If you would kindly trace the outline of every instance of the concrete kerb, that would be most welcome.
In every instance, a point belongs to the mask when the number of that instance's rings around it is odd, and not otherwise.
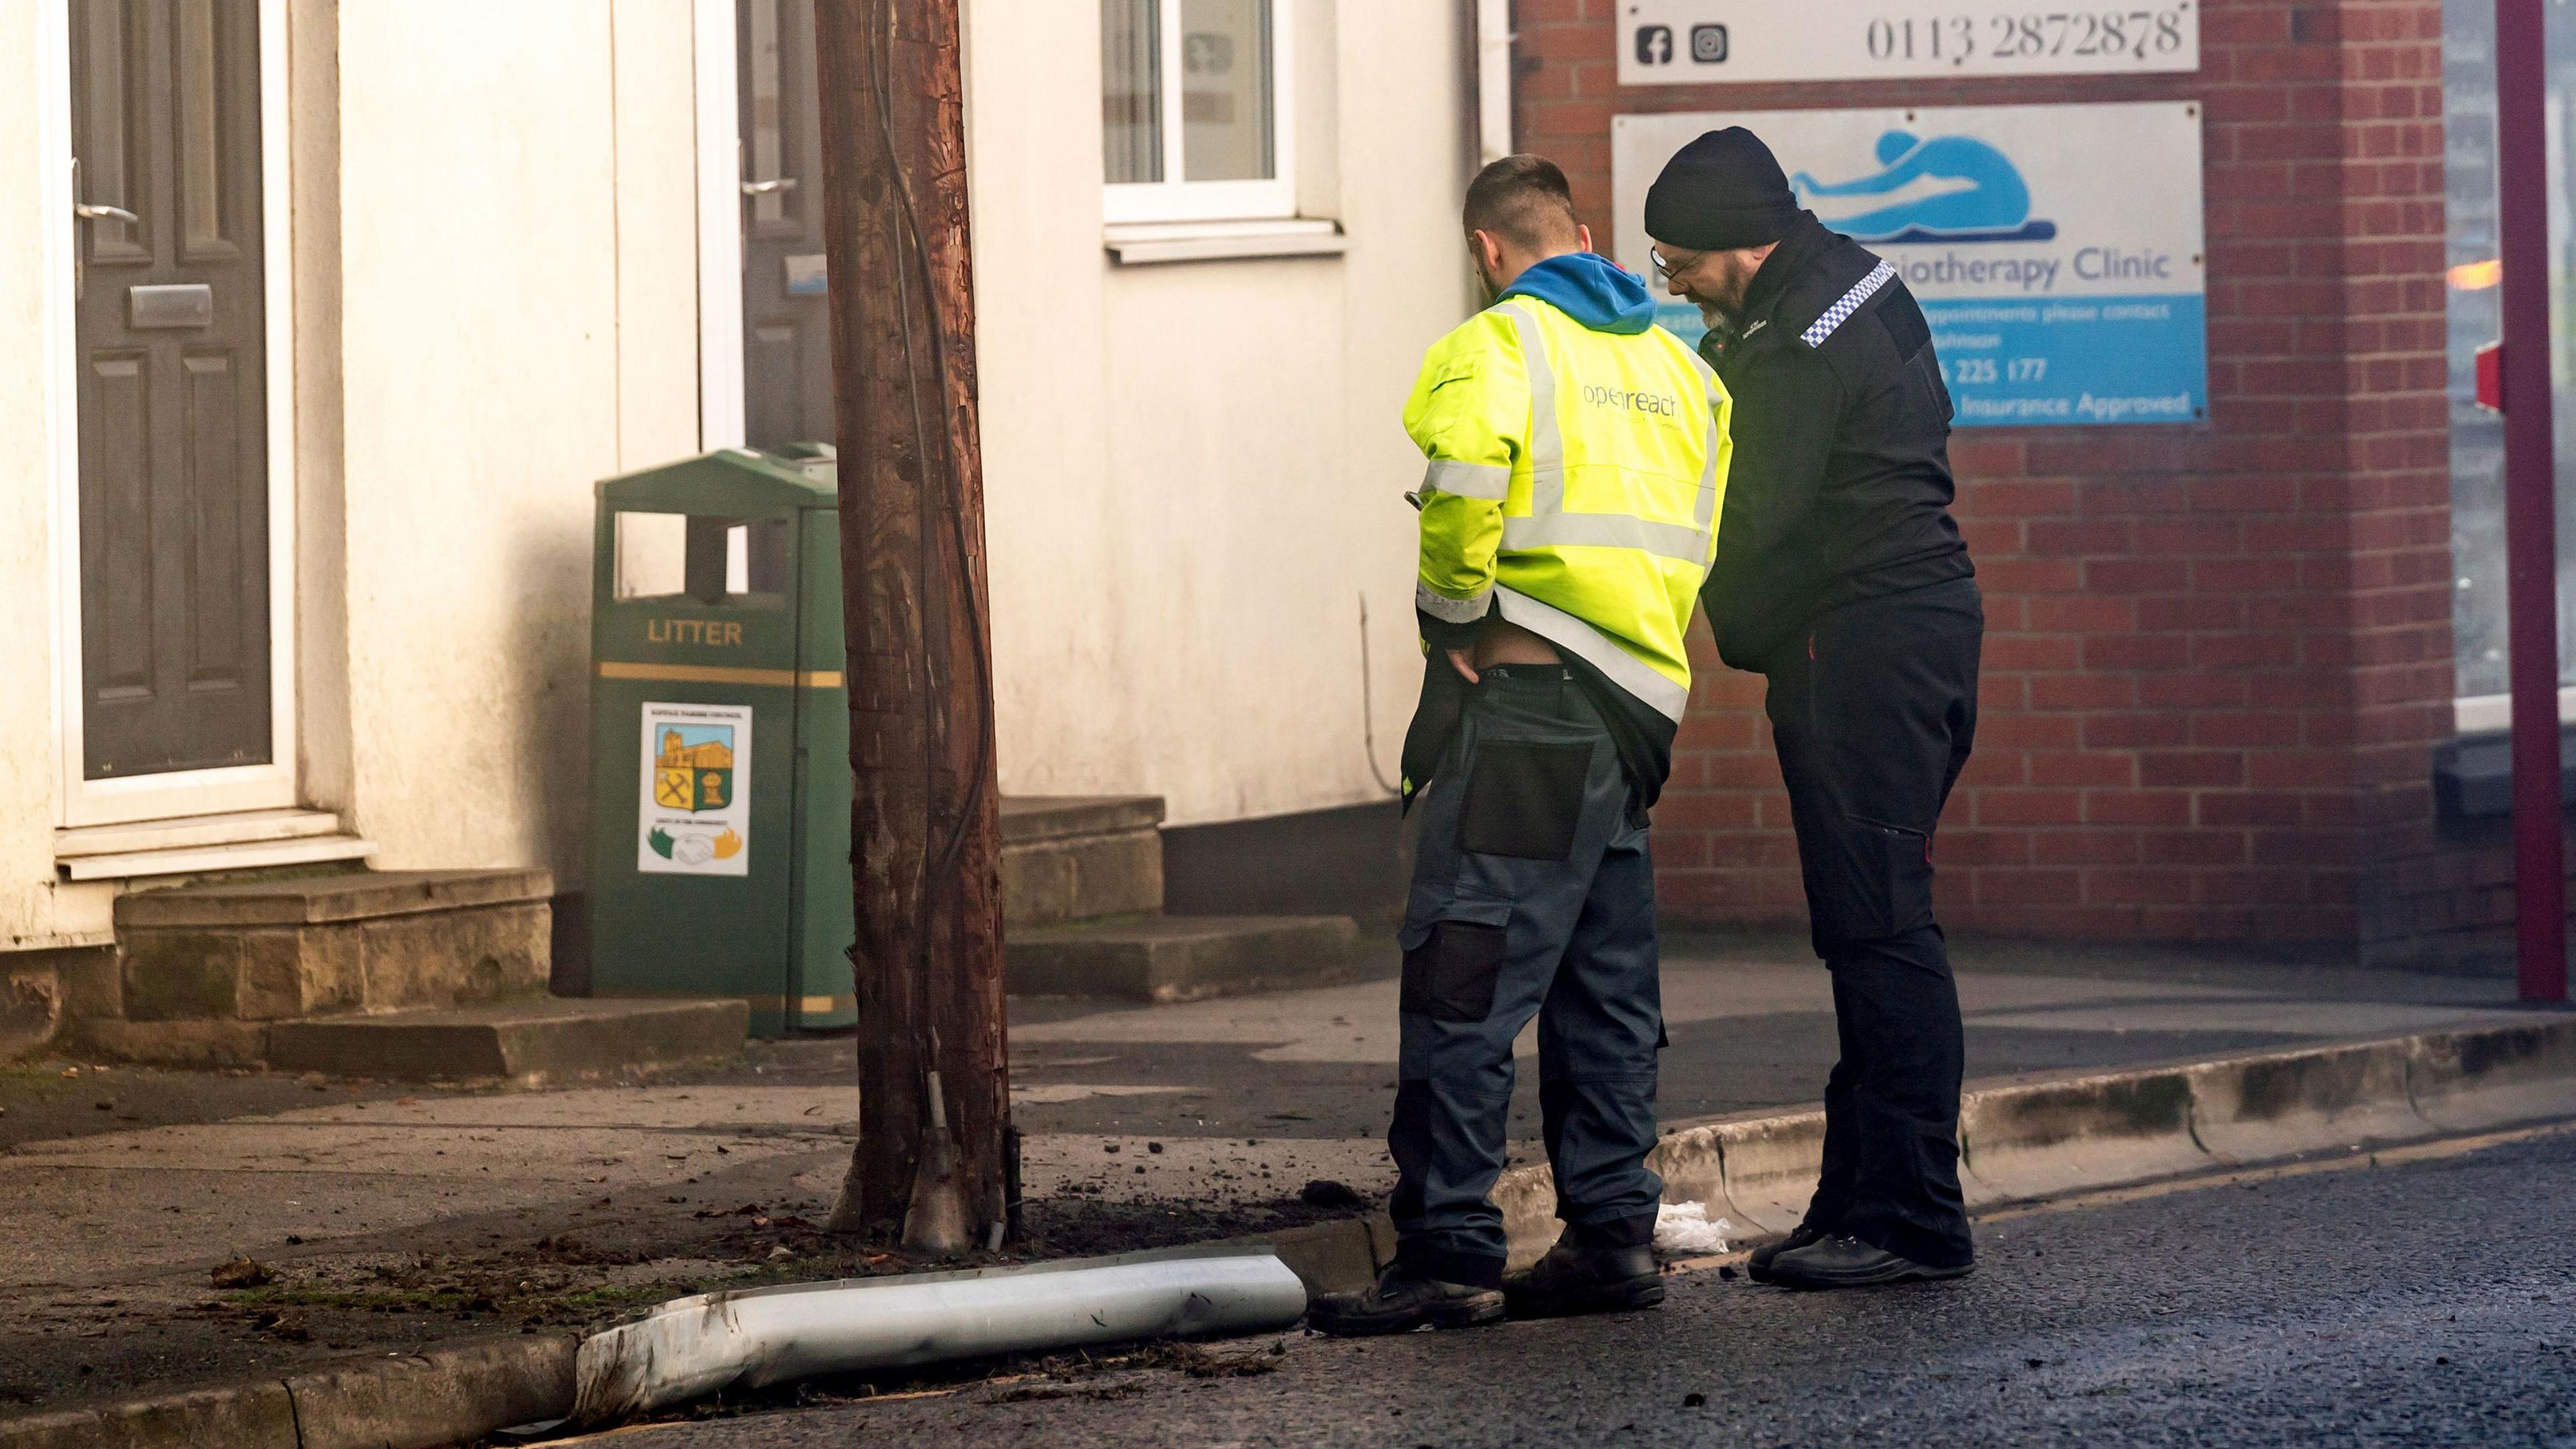
[[[2099,1074],[2061,1081],[1970,1092],[1963,1101],[1960,1134],[1963,1192],[1971,1209],[2044,1197],[2097,1186],[2173,1175],[2208,1168],[2211,1159],[2192,1132],[2193,1098],[2188,1072],[2179,1069]]]
[[[2458,1135],[2576,1115],[2576,1015],[2518,1023],[1986,1088],[1963,1102],[1962,1161],[1971,1205],[1979,1208],[2265,1162]],[[0,1449],[159,1449],[211,1444],[304,1449],[426,1449],[471,1442],[499,1428],[570,1412],[576,1342],[564,1337],[520,1336],[462,1341],[417,1356],[337,1362],[286,1377],[147,1400],[0,1421]],[[1802,1213],[1822,1157],[1822,1112],[1750,1113],[1673,1129],[1653,1154],[1670,1202],[1701,1201],[1752,1240],[1787,1232]],[[1394,1256],[1393,1226],[1384,1212],[1228,1242],[1269,1245],[1315,1294],[1364,1286]],[[1536,1259],[1556,1236],[1552,1179],[1544,1164],[1506,1171],[1495,1190],[1516,1264]]]
[[[0,1445],[8,1449],[184,1449],[188,1446],[225,1446],[229,1449],[300,1449],[294,1407],[282,1381],[266,1381],[0,1421]]]
[[[1973,1090],[1962,1100],[1962,1186],[1972,1210],[2283,1159],[2452,1136],[2576,1114],[2576,1015],[2502,1026],[2469,1028],[2352,1044],[2253,1053],[2201,1063],[2101,1073]],[[1649,1159],[1666,1180],[1666,1202],[1704,1202],[1711,1217],[1727,1216],[1748,1241],[1784,1234],[1801,1218],[1822,1162],[1823,1114],[1749,1112],[1672,1130]],[[1555,1240],[1552,1176],[1542,1163],[1506,1172],[1496,1188],[1514,1264],[1531,1262]]]
[[[575,1339],[558,1335],[516,1335],[460,1340],[416,1355],[338,1360],[285,1377],[16,1419],[0,1420],[0,1449],[191,1449],[195,1445],[227,1449],[437,1449],[475,1442],[504,1427],[565,1415],[573,1404]]]
[[[1691,1158],[1697,1139],[1705,1137],[1718,1165],[1718,1196],[1704,1198],[1711,1216],[1725,1216],[1755,1238],[1787,1234],[1801,1219],[1815,1188],[1822,1152],[1825,1119],[1821,1109],[1765,1116],[1743,1114],[1698,1128],[1685,1128],[1668,1135],[1659,1149],[1658,1162]]]
[[[283,1381],[295,1409],[300,1449],[433,1449],[474,1442],[502,1428],[566,1415],[574,1401],[576,1339],[563,1335],[524,1335],[461,1341],[415,1356],[350,1362],[303,1373]]]
[[[2576,1075],[2576,1018],[2561,1017],[2504,1027],[2427,1033],[2408,1040],[2405,1062],[2408,1097],[2417,1115],[2437,1130],[2450,1133],[2482,1131],[2572,1110],[2567,1101],[2567,1082]]]
[[[2313,1152],[2330,1145],[2347,1148],[2424,1136],[2429,1125],[2415,1110],[2407,1083],[2409,1042],[2377,1042],[2287,1052],[2201,1064],[2184,1069],[2191,1093],[2193,1137],[2217,1164],[2247,1164]]]
[[[2101,1073],[1973,1090],[1962,1099],[1962,1187],[1972,1210],[2239,1166],[2480,1131],[2576,1113],[2576,1016],[2351,1044],[2263,1052],[2199,1063]],[[1824,1131],[1822,1111],[1745,1113],[1670,1130],[1650,1161],[1666,1182],[1666,1202],[1703,1202],[1710,1218],[1727,1217],[1747,1241],[1785,1234],[1801,1219],[1820,1170]],[[1388,1240],[1364,1255],[1348,1224],[1323,1224],[1269,1239],[1317,1293],[1359,1287],[1392,1257],[1391,1226],[1382,1213],[1373,1220]],[[1543,1163],[1504,1172],[1494,1190],[1514,1267],[1543,1255],[1558,1233],[1552,1175]]]

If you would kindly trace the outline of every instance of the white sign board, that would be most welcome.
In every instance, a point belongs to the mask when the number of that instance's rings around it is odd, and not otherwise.
[[[747,876],[752,822],[749,811],[752,711],[748,706],[654,703],[642,705],[642,768],[640,786],[637,866],[640,873],[715,876]]]
[[[2200,67],[2198,4],[2191,0],[2153,0],[2132,4],[2057,0],[2044,8],[2024,0],[1635,0],[1618,0],[1620,86],[1858,80],[1911,77],[2196,72]]]
[[[1928,316],[1960,426],[2192,422],[2207,409],[2201,119],[2194,103],[2154,102],[2003,107],[1619,115],[1613,122],[1616,257],[1632,271],[1652,275],[1643,211],[1647,190],[1674,152],[1704,132],[1742,124],[1773,147],[1804,205],[1893,264]],[[1690,340],[1704,331],[1696,309],[1667,297],[1657,320]]]

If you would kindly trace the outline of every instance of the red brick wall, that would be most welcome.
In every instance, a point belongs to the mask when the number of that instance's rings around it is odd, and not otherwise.
[[[1979,745],[1941,826],[1940,912],[1952,925],[2065,937],[2300,941],[2382,949],[2440,916],[2493,917],[2468,883],[2495,866],[2437,838],[2429,785],[2430,748],[2452,731],[2439,0],[2203,0],[2203,70],[2193,76],[1616,89],[1614,0],[1518,0],[1518,144],[1564,164],[1588,222],[1607,235],[1613,112],[2169,99],[2205,104],[2211,417],[2202,425],[2075,429],[1965,429],[1954,436],[1958,513],[1985,586],[1989,619]],[[1700,682],[1656,827],[1663,902],[1673,922],[1802,919],[1794,843],[1760,711],[1761,681],[1722,670],[1702,641]]]

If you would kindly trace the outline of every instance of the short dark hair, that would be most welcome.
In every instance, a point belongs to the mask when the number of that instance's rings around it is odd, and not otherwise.
[[[1539,155],[1524,153],[1507,156],[1484,167],[1468,186],[1462,214],[1466,230],[1489,232],[1531,250],[1574,244],[1578,237],[1576,216],[1567,179],[1558,165]]]

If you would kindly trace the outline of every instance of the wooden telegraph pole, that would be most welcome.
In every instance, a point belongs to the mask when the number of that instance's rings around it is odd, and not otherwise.
[[[835,1231],[905,1239],[938,1252],[985,1242],[1006,1218],[1008,1103],[1002,994],[996,778],[957,0],[816,0],[816,23],[851,722],[861,1136],[830,1225]],[[942,1115],[955,1143],[951,1162],[935,1124]]]

